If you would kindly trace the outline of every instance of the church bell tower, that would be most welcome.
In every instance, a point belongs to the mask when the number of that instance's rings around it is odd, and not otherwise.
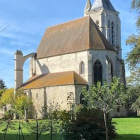
[[[100,31],[103,33],[106,38],[114,47],[114,48],[118,51],[119,55],[120,60],[122,56],[121,51],[121,25],[119,16],[119,12],[117,12],[111,3],[110,0],[95,0],[92,6],[90,0],[87,0],[87,1],[84,12],[84,16],[90,16],[98,27],[99,27]]]

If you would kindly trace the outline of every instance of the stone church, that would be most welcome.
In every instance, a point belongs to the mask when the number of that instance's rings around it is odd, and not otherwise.
[[[35,108],[40,118],[42,114],[41,111],[50,106],[54,106],[54,109],[70,110],[72,106],[82,103],[82,97],[81,92],[83,86],[91,86],[98,81],[106,80],[107,82],[111,82],[113,76],[120,78],[121,82],[125,83],[125,78],[124,61],[122,60],[121,37],[121,25],[119,16],[119,12],[115,10],[115,9],[109,0],[95,0],[92,6],[90,1],[91,0],[87,0],[84,12],[84,17],[61,24],[47,28],[38,48],[36,52],[25,56],[23,56],[22,52],[18,50],[15,54],[15,89],[23,88],[28,96],[32,99]],[[30,67],[30,76],[29,80],[23,83],[23,68],[24,62],[31,56]],[[110,114],[113,116],[123,116],[127,115],[125,107],[115,110]]]

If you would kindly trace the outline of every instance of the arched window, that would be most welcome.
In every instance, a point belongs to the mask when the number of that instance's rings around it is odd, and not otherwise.
[[[102,83],[102,63],[101,65],[100,61],[97,60],[94,64],[94,83],[96,84],[98,81]]]
[[[85,72],[85,66],[84,62],[81,62],[80,65],[80,74],[84,74]]]

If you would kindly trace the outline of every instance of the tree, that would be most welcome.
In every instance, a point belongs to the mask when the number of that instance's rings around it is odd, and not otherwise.
[[[128,45],[132,46],[132,50],[127,54],[127,58],[126,60],[130,67],[131,68],[135,67],[139,67],[140,63],[140,35],[138,32],[138,35],[133,35],[135,34],[130,35],[126,41],[126,45]],[[140,0],[132,0],[131,7],[131,9],[137,12],[138,14],[136,22],[136,25],[139,31],[140,27]]]
[[[31,104],[32,106],[32,101],[24,94],[22,90],[18,90],[16,94],[16,96],[14,96],[14,89],[12,88],[10,89],[6,89],[4,93],[2,95],[0,101],[0,107],[3,108],[1,107],[8,105],[6,104],[11,104],[12,109],[13,113],[15,113],[20,117],[21,117],[25,114],[24,113],[25,108],[30,106]]]
[[[98,81],[97,85],[93,85],[92,88],[91,86],[87,92],[86,88],[83,89],[83,94],[87,102],[89,107],[96,109],[98,109],[102,111],[104,115],[104,120],[106,136],[106,140],[109,140],[108,134],[108,130],[107,117],[106,117],[109,112],[114,109],[119,107],[120,106],[124,103],[126,97],[124,85],[118,81],[120,80],[114,77],[112,83],[108,84],[108,83],[104,81],[103,84],[103,85],[99,82]]]
[[[127,91],[129,99],[128,102],[128,106],[135,111],[140,110],[140,105],[139,107],[140,103],[140,68],[136,68],[133,70],[131,70],[130,74],[131,75],[126,78],[127,84]]]
[[[132,50],[127,54],[127,58],[126,61],[131,69],[134,69],[134,67],[139,67],[140,63],[140,35],[136,35],[132,34],[134,35],[129,36],[127,40],[126,41],[126,45],[128,45],[132,46]]]
[[[1,78],[0,80],[0,89],[5,89],[6,88],[5,83]]]
[[[140,68],[136,68],[130,71],[130,76],[126,77],[126,82],[128,86],[134,86],[132,87],[139,85],[140,85]]]
[[[136,10],[134,11],[138,12],[138,16],[136,22],[136,24],[139,30],[140,24],[140,16],[139,18],[140,10],[140,0],[132,0],[131,6],[132,10]]]
[[[6,89],[4,93],[2,94],[0,102],[0,106],[2,107],[8,104],[13,104],[14,102],[14,89],[12,88],[10,89]]]

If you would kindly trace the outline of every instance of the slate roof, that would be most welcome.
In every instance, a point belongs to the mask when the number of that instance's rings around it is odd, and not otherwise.
[[[67,71],[69,72],[65,72],[53,73],[45,74],[37,75],[32,77],[21,86],[21,88],[26,89],[36,89],[46,87],[56,86],[69,85],[87,85],[87,81],[86,81],[79,75],[75,72],[73,71]]]
[[[96,10],[102,8],[106,10],[113,11],[113,12],[117,12],[114,8],[110,1],[111,0],[95,0],[91,9],[92,10]]]
[[[111,45],[100,31],[92,19],[88,16],[82,18],[54,26],[47,29],[45,33],[37,50],[37,57],[38,59],[43,58],[65,54],[83,51],[88,50],[108,50],[115,51],[112,45]]]

